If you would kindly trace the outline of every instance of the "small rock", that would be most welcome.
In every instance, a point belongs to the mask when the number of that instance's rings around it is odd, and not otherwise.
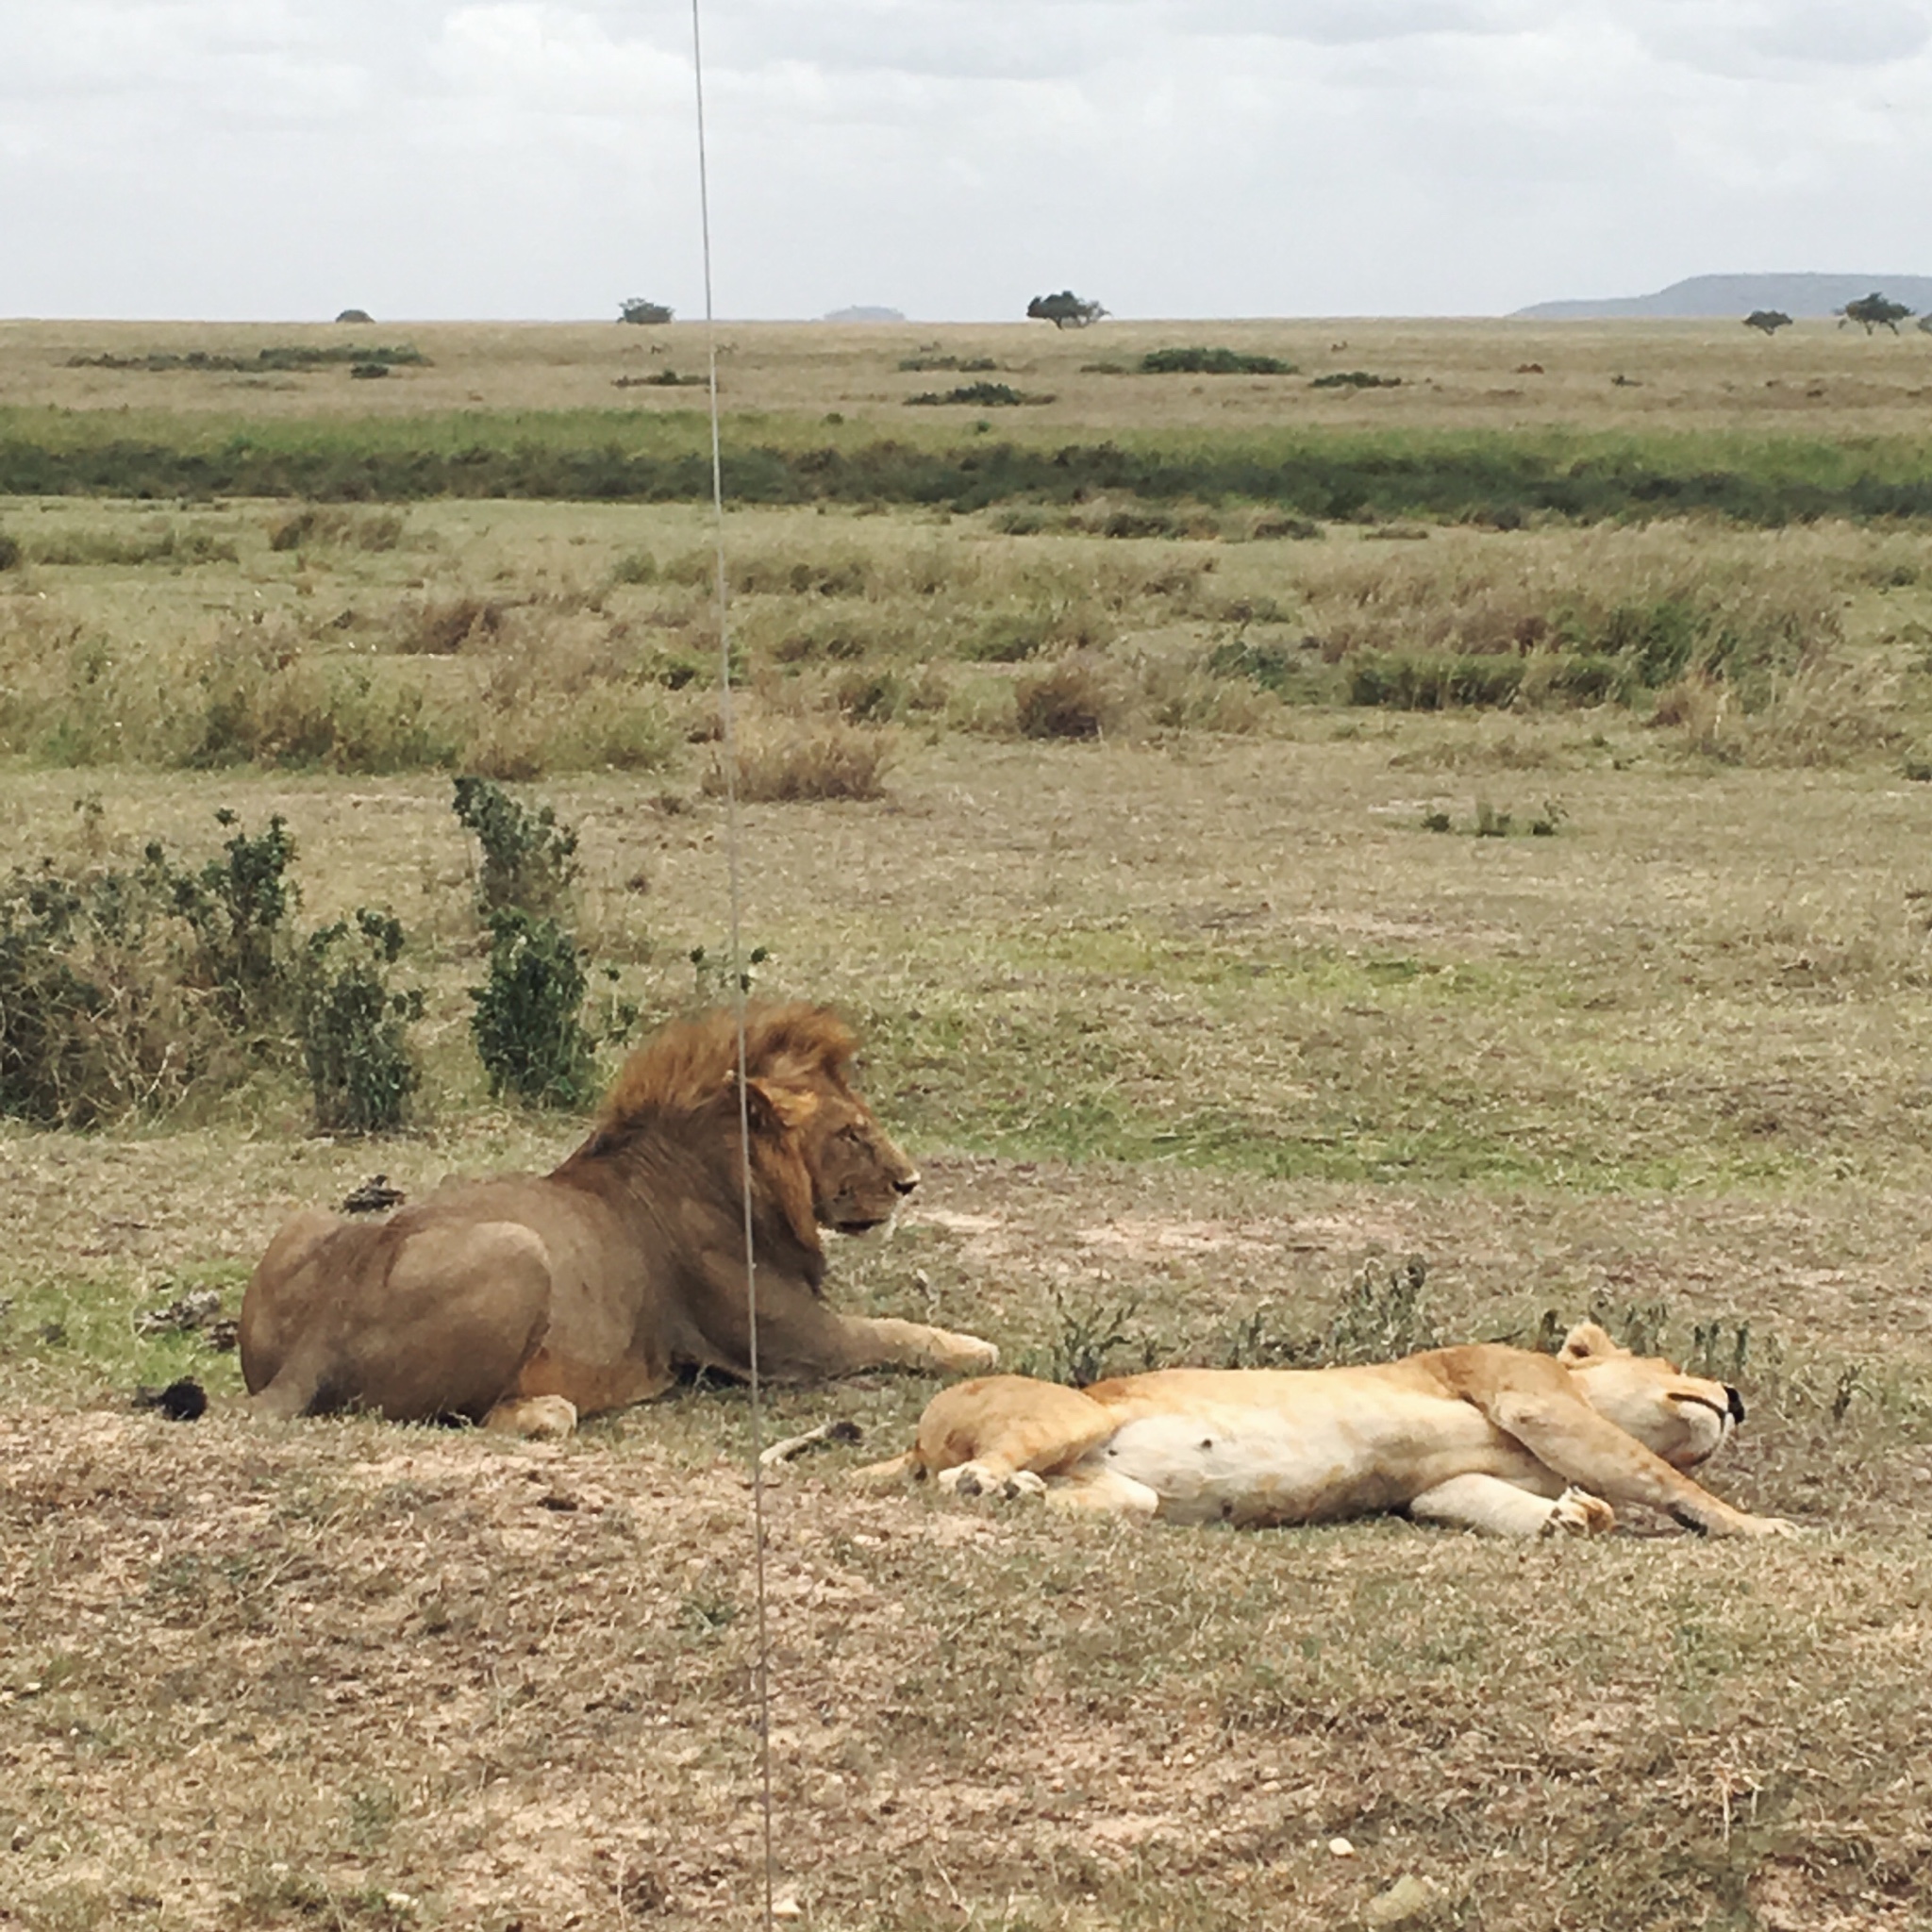
[[[794,1890],[788,1890],[777,1894],[773,1900],[772,1914],[775,1919],[797,1920],[804,1917],[804,1909]]]
[[[1364,1924],[1373,1928],[1391,1928],[1411,1924],[1430,1914],[1436,1903],[1436,1890],[1429,1883],[1411,1874],[1405,1874],[1386,1890],[1369,1902],[1363,1909]]]
[[[1341,1858],[1351,1858],[1356,1857],[1356,1849],[1348,1839],[1337,1836],[1327,1840],[1327,1849],[1332,1856]]]

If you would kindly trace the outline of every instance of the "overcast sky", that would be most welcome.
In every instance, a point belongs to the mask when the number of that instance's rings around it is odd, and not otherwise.
[[[1014,318],[1030,295],[1069,286],[1125,316],[1499,313],[1540,299],[1641,292],[1690,274],[1766,269],[1932,274],[1925,182],[1932,174],[1932,0],[704,0],[718,311],[732,317],[810,317],[849,303],[884,303],[925,321]],[[702,312],[689,0],[0,0],[0,315],[307,319],[358,305],[383,318],[603,318],[632,293]]]

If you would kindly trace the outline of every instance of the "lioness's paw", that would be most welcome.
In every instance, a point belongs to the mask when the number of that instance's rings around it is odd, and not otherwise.
[[[939,1486],[943,1492],[958,1497],[995,1496],[1007,1499],[1041,1496],[1045,1493],[1048,1485],[1034,1472],[1023,1470],[1002,1474],[981,1463],[969,1461],[941,1473],[938,1478]]]
[[[1000,1491],[1004,1486],[1004,1479],[980,1463],[968,1461],[941,1472],[937,1479],[940,1490],[946,1494],[958,1497],[973,1497]]]
[[[1784,1518],[1747,1516],[1743,1520],[1742,1535],[1754,1537],[1795,1538],[1804,1533],[1800,1525]]]
[[[1615,1512],[1606,1501],[1573,1486],[1566,1490],[1554,1505],[1539,1535],[1544,1538],[1558,1536],[1588,1536],[1607,1533],[1615,1526]]]

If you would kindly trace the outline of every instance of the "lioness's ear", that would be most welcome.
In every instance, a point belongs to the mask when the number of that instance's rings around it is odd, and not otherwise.
[[[1570,1363],[1605,1358],[1627,1353],[1617,1345],[1607,1332],[1596,1324],[1585,1322],[1574,1327],[1566,1338],[1557,1357],[1561,1362]]]
[[[754,1119],[761,1124],[772,1124],[793,1131],[806,1124],[817,1110],[820,1099],[809,1088],[787,1084],[769,1078],[755,1078],[747,1083]]]

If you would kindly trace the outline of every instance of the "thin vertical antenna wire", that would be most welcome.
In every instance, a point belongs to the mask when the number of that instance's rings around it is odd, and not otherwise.
[[[762,1815],[763,1921],[768,1932],[774,1923],[774,1849],[765,1549],[765,1501],[762,1461],[763,1437],[751,1169],[746,1024],[747,982],[742,955],[741,924],[742,891],[733,693],[731,675],[719,398],[700,8],[700,0],[691,0],[707,350],[719,655],[718,676],[729,887],[729,963],[737,1035],[737,1074],[745,1270],[754,1549],[755,1624],[754,1696],[757,1707],[758,1767]]]

